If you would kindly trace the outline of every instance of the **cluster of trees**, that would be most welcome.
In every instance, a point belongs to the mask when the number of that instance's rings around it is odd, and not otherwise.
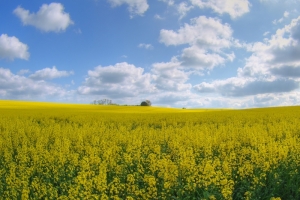
[[[111,102],[113,101],[109,99],[102,99],[100,100],[94,100],[92,103],[92,104],[97,105],[115,105]]]
[[[150,100],[146,100],[141,102],[141,106],[151,106],[152,105]]]
[[[90,104],[97,105],[119,105],[114,103],[113,104],[112,100],[108,99],[102,99],[100,100],[95,100]],[[146,101],[142,101],[140,105],[141,106],[151,106],[152,104],[150,100],[144,100]]]

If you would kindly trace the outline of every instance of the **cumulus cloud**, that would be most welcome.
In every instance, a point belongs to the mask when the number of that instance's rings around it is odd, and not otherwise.
[[[285,18],[289,17],[290,13],[287,11],[285,11],[283,15]]]
[[[56,32],[65,31],[67,27],[73,23],[68,13],[64,12],[64,8],[62,4],[58,3],[50,3],[49,5],[45,4],[42,5],[37,13],[32,13],[31,14],[29,10],[26,10],[20,6],[17,7],[13,12],[14,14],[20,18],[24,26],[25,25],[31,25],[43,31],[48,32],[52,31]]]
[[[250,11],[250,7],[251,5],[249,1],[247,0],[201,0],[191,0],[192,5],[197,6],[201,8],[209,8],[216,12],[217,13],[222,14],[226,13],[228,14],[234,19],[241,16]]]
[[[72,72],[74,71],[61,71],[57,70],[55,66],[51,67],[53,68],[45,68],[41,70],[36,71],[35,73],[30,75],[29,78],[33,79],[34,80],[49,80],[64,77],[69,76],[75,73]]]
[[[274,5],[283,7],[286,6],[296,5],[294,4],[298,5],[299,1],[300,0],[258,0],[262,3],[268,6],[274,6]]]
[[[226,60],[227,59],[223,57],[216,53],[209,53],[203,49],[201,49],[196,46],[191,46],[193,47],[185,48],[182,52],[182,56],[181,54],[182,61],[182,65],[184,66],[191,67],[195,69],[207,70],[211,70],[216,66],[223,64]]]
[[[254,102],[252,97],[232,97],[218,96],[211,94],[192,93],[191,91],[182,91],[180,92],[166,92],[153,95],[155,96],[150,96],[150,98],[155,105],[169,106],[183,108],[181,107],[190,108],[209,108],[207,107],[216,108],[238,108],[253,107]]]
[[[271,32],[267,31],[263,33],[263,36],[266,36],[270,34],[270,33]]]
[[[276,31],[276,33],[267,38],[265,38],[263,42],[256,42],[247,46],[247,50],[253,54],[247,59],[244,67],[238,69],[237,77],[234,77],[222,80],[216,80],[209,82],[203,82],[193,86],[193,89],[200,94],[218,94],[224,97],[243,97],[252,96],[252,103],[248,101],[247,105],[258,106],[284,105],[288,102],[292,104],[299,101],[299,99],[292,98],[288,99],[287,96],[293,94],[299,90],[300,76],[300,23],[300,17],[292,20],[291,23]],[[281,96],[277,100],[275,96]],[[268,99],[271,103],[267,103]]]
[[[160,42],[168,46],[171,45],[180,45],[185,44],[196,45],[200,48],[215,50],[219,50],[222,48],[227,48],[231,46],[232,40],[232,31],[231,27],[227,24],[223,24],[219,19],[203,16],[199,16],[201,17],[191,19],[190,24],[186,24],[177,31],[161,29],[160,34]]]
[[[167,93],[162,93],[155,96],[153,101],[155,104],[166,105],[180,105],[184,103],[185,102],[189,101],[194,95],[190,94],[192,93],[186,92],[177,93],[175,92],[165,92]]]
[[[30,99],[32,100],[38,98],[42,98],[55,97],[57,100],[58,96],[63,98],[67,96],[70,91],[67,91],[62,88],[48,83],[44,81],[37,81],[33,80],[21,75],[16,75],[12,73],[9,69],[1,68],[0,69],[0,94],[1,98],[6,99]]]
[[[170,6],[174,5],[174,0],[158,0],[166,3],[168,3],[166,4]]]
[[[19,73],[16,74],[20,75],[24,75],[29,73],[31,71],[28,69],[23,69],[17,72]]]
[[[110,98],[114,98],[135,97],[141,94],[154,92],[155,88],[151,83],[151,75],[147,73],[144,73],[144,69],[124,62],[122,63],[117,63],[116,65],[101,67],[103,66],[99,66],[92,70],[88,70],[88,75],[83,84],[78,89],[79,94],[86,95],[101,95],[106,96]]]
[[[190,5],[186,2],[181,2],[181,3],[177,5],[177,10],[180,16],[179,20],[180,19],[182,19],[190,10],[194,8],[195,7]]]
[[[157,89],[165,91],[185,91],[190,90],[191,86],[191,84],[187,84],[186,82],[188,79],[188,73],[187,73],[180,69],[181,67],[179,62],[175,59],[174,58],[171,62],[163,63],[154,63],[151,71],[153,75],[154,82]]]
[[[154,48],[151,44],[140,43],[138,46],[140,48],[144,48],[150,50]]]
[[[222,96],[218,97],[206,97],[201,99],[199,103],[206,107],[211,107],[240,108],[266,107],[273,106],[278,106],[295,105],[299,104],[300,100],[299,95],[300,94],[297,90],[292,92],[286,93],[278,93],[274,94],[270,93],[264,94],[259,94],[254,96],[232,97],[226,97]]]
[[[176,107],[197,108],[209,108],[207,107],[216,108],[243,108],[260,107],[275,106],[294,105],[298,105],[300,101],[300,92],[297,90],[289,92],[271,93],[265,93],[253,95],[239,96],[229,96],[219,95],[215,93],[196,93],[189,91],[179,91],[181,92],[172,91],[155,94],[149,97],[154,105],[159,105]]]
[[[283,77],[290,77],[299,78],[300,76],[300,66],[281,66],[279,67],[275,67],[270,69],[270,72],[275,75],[277,75]]]
[[[212,107],[217,108],[215,107],[236,108],[247,108],[260,107],[279,106],[294,105],[298,105],[300,101],[300,92],[298,91],[292,91],[294,92],[284,93],[278,93],[272,94],[274,93],[259,94],[252,96],[227,97],[223,96],[214,97],[214,96],[207,96],[200,99],[199,99],[198,103],[204,107]]]
[[[169,6],[171,6],[175,8],[180,16],[179,19],[182,19],[190,10],[195,8],[196,7],[201,8],[199,9],[204,9],[208,8],[219,14],[223,14],[225,13],[229,14],[232,19],[238,18],[239,17],[250,11],[250,7],[251,5],[248,0],[198,0],[182,1],[177,3],[176,4],[174,0],[159,0],[163,2],[164,2]]]
[[[113,7],[120,6],[124,4],[126,4],[128,5],[128,9],[130,13],[131,18],[135,16],[135,15],[139,15],[141,16],[148,10],[149,6],[147,2],[147,0],[108,0],[111,4]]]
[[[180,57],[182,62],[181,64],[187,68],[192,68],[195,70],[212,70],[216,66],[224,64],[227,61],[232,61],[235,57],[234,52],[226,53],[224,50],[228,49],[233,46],[240,46],[239,42],[233,39],[232,35],[232,31],[231,27],[227,24],[223,24],[219,19],[213,18],[208,18],[204,16],[199,16],[201,17],[191,19],[190,24],[186,24],[180,28],[176,31],[172,30],[166,30],[164,29],[160,31],[160,42],[168,46],[171,45],[177,46],[187,44],[190,46],[183,49]]]
[[[285,106],[298,105],[300,101],[299,94],[300,96],[300,92],[298,91],[292,91],[294,92],[287,93],[271,94],[267,94],[257,95],[253,97],[251,102],[249,102],[252,108],[253,107],[258,107],[277,106]]]
[[[272,23],[276,25],[276,24],[281,23],[282,23],[285,18],[288,18],[290,13],[287,11],[285,11],[282,18],[281,18],[277,20],[273,20]]]
[[[271,75],[293,77],[297,76],[300,65],[300,17],[292,20],[291,23],[285,26],[281,29],[278,29],[275,34],[270,37],[265,39],[264,42],[255,42],[248,50],[253,53],[246,61],[246,65],[242,68],[238,68],[238,76],[246,76],[253,77]],[[294,72],[294,75],[290,74]]]
[[[186,15],[190,10],[194,8],[194,7],[190,2],[186,1],[184,1],[176,3],[175,2],[174,0],[158,0],[163,2],[165,3],[169,6],[175,9],[178,15],[179,15],[179,19],[181,19],[186,16]]]
[[[14,36],[11,37],[6,34],[2,34],[0,37],[0,58],[6,59],[13,60],[16,58],[28,60],[30,55],[28,51],[28,46],[25,44],[19,41],[19,39]]]
[[[297,27],[292,27],[294,28],[298,28],[299,33],[295,32],[291,32],[291,36],[293,37],[287,38],[282,38],[282,42],[283,41],[280,45],[280,43],[277,39],[277,44],[271,45],[268,53],[269,53],[273,56],[271,60],[270,59],[270,63],[274,64],[285,63],[292,63],[299,62],[300,60],[300,56],[299,58],[300,52],[300,41],[297,34],[300,34],[299,27],[300,27],[300,23],[298,23]],[[286,43],[284,41],[285,39]]]
[[[225,80],[221,80],[213,81],[212,83],[208,83],[204,82],[200,84],[194,86],[194,88],[197,92],[204,93],[218,93],[224,96],[231,96],[236,97],[270,93],[276,93],[289,92],[295,90],[299,88],[299,82],[295,80],[286,78],[257,79],[253,78],[248,79],[242,78],[234,77]]]

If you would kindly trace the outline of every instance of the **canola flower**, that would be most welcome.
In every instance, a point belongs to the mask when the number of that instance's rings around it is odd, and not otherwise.
[[[237,199],[300,199],[300,107],[285,107],[243,110],[209,110],[169,109],[150,107],[74,105],[10,101],[0,101],[0,199],[162,199],[222,199],[226,200]]]

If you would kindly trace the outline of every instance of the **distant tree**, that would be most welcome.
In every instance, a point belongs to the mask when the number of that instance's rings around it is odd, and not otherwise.
[[[94,100],[92,103],[92,104],[97,105],[113,105],[112,100],[108,99],[103,99],[99,100]]]
[[[151,106],[152,105],[150,100],[146,100],[141,102],[141,106]]]

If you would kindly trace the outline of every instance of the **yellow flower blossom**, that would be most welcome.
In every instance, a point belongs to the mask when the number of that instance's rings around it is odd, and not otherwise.
[[[260,191],[269,189],[283,195],[290,190],[295,199],[300,195],[299,185],[294,184],[299,182],[300,128],[300,107],[271,108],[243,110],[204,110],[151,108],[113,106],[71,105],[6,101],[0,101],[0,197],[4,199],[126,199],[223,199],[227,200],[238,199],[265,199],[269,197],[262,197]],[[294,198],[290,196],[282,196],[269,198],[275,200]],[[287,188],[286,183],[294,187]]]

